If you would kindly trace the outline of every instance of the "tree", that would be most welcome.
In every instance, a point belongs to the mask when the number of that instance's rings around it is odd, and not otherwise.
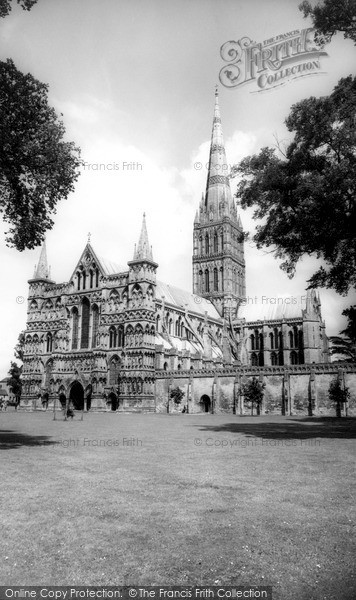
[[[7,245],[16,247],[20,252],[26,248],[32,249],[43,241],[45,232],[53,226],[51,215],[55,213],[57,203],[68,196],[74,189],[74,182],[78,179],[80,163],[79,150],[72,142],[64,141],[65,128],[54,110],[48,103],[48,85],[41,83],[30,74],[25,75],[18,70],[11,59],[0,63],[0,210],[5,221],[11,225],[6,237]]]
[[[342,336],[334,336],[330,338],[332,344],[331,351],[331,355],[340,355],[344,357],[344,360],[356,362],[356,305],[344,310],[342,314],[348,319],[346,328],[340,332]]]
[[[21,398],[22,386],[21,376],[22,368],[18,366],[16,362],[11,362],[11,366],[8,373],[10,377],[8,381],[8,385],[10,389],[15,396],[17,404],[19,403]]]
[[[329,399],[335,404],[336,410],[336,416],[341,418],[341,406],[349,400],[350,394],[349,389],[341,385],[341,380],[337,377],[331,381],[329,388]]]
[[[337,31],[343,32],[345,38],[350,38],[356,43],[356,0],[325,0],[313,7],[308,0],[304,0],[298,7],[304,13],[304,17],[310,16],[317,31],[317,35],[324,35],[328,42],[331,38]]]
[[[254,377],[242,386],[242,392],[246,401],[251,403],[251,414],[253,415],[254,404],[256,404],[256,409],[257,415],[260,415],[260,409],[263,399],[265,384],[261,382],[255,377]]]
[[[285,260],[280,266],[293,278],[298,260],[305,255],[313,255],[322,260],[320,266],[308,282],[311,288],[320,286],[334,289],[341,294],[346,294],[350,287],[356,285],[356,244],[354,223],[356,219],[355,201],[356,185],[356,150],[355,125],[356,103],[356,78],[349,77],[340,80],[330,96],[320,98],[310,97],[292,106],[290,114],[286,120],[288,130],[295,133],[293,141],[289,144],[283,157],[277,157],[275,149],[263,148],[259,154],[243,159],[236,169],[242,177],[237,189],[237,196],[243,208],[255,206],[254,218],[264,220],[257,227],[254,239],[258,248],[271,246],[276,257]]]
[[[185,394],[185,392],[183,391],[178,387],[172,389],[170,396],[174,401],[176,404],[180,404]]]
[[[24,353],[25,335],[24,331],[23,331],[19,334],[17,343],[14,349],[14,354],[16,359],[23,361]]]
[[[0,17],[3,18],[7,16],[11,11],[12,9],[12,5],[11,0],[0,0]],[[21,6],[23,10],[27,10],[27,11],[31,10],[32,6],[37,3],[37,0],[17,0],[17,4]]]

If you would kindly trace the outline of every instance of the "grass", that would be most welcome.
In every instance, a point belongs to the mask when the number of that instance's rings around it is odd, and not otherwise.
[[[356,431],[354,419],[280,417],[276,416],[242,417],[233,415],[85,414],[83,422],[77,414],[73,421],[53,420],[50,412],[26,413],[0,413],[2,541],[0,548],[0,582],[4,585],[220,585],[273,585],[274,600],[350,599],[355,596],[353,565],[352,529],[355,522],[354,495],[354,440]]]

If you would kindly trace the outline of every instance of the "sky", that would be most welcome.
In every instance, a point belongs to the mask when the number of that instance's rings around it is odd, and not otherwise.
[[[0,21],[0,60],[13,59],[17,68],[49,84],[49,102],[63,117],[67,138],[80,146],[85,165],[73,193],[58,205],[53,229],[47,233],[47,248],[52,280],[68,282],[91,233],[91,243],[96,253],[122,265],[133,258],[134,245],[138,240],[144,211],[154,258],[159,265],[158,279],[188,290],[192,288],[192,236],[194,215],[205,187],[214,102],[215,85],[219,84],[220,107],[228,165],[232,165],[263,147],[286,143],[291,137],[284,124],[292,105],[309,96],[319,97],[330,93],[340,78],[355,73],[356,47],[339,33],[325,48],[327,55],[320,58],[321,74],[297,78],[281,86],[261,92],[255,82],[230,89],[219,82],[219,72],[226,65],[219,50],[227,41],[237,41],[246,36],[258,42],[311,25],[298,9],[299,0],[100,0],[39,0],[29,13],[16,6],[10,15]],[[0,377],[7,375],[18,335],[26,326],[28,283],[40,255],[40,248],[22,253],[5,245],[6,224],[1,224],[0,231],[1,322]],[[247,242],[245,249],[248,298],[257,298],[256,308],[263,319],[263,304],[279,298],[297,298],[304,295],[308,280],[318,264],[315,257],[307,257],[299,263],[295,277],[290,281],[273,255]],[[340,312],[354,300],[354,296],[342,297],[331,290],[321,290],[322,313],[328,335],[336,335],[346,324]],[[244,230],[253,232],[255,225],[251,211],[240,211]],[[234,193],[237,182],[233,179],[231,183]]]

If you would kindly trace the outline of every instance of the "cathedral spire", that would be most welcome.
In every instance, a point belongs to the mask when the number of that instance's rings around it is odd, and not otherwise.
[[[51,278],[50,277],[48,263],[47,258],[46,243],[44,239],[44,241],[41,250],[39,261],[36,267],[35,268],[33,279],[38,279],[42,280]]]
[[[221,204],[222,213],[231,216],[231,208],[233,204],[232,197],[228,175],[229,169],[227,163],[221,121],[219,103],[218,86],[215,87],[215,102],[209,161],[209,166],[205,198],[205,206],[209,213],[213,213],[214,217],[218,219],[219,211],[219,205]]]
[[[146,222],[145,213],[143,213],[143,218],[141,232],[137,247],[135,244],[134,256],[133,260],[137,260],[146,259],[153,261],[152,248],[149,243]]]

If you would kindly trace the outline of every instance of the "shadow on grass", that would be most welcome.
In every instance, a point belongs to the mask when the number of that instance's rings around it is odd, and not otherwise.
[[[339,419],[331,417],[308,417],[296,420],[286,418],[281,422],[263,422],[263,418],[256,417],[256,422],[238,422],[226,423],[222,425],[207,425],[203,427],[199,427],[200,431],[217,432],[228,432],[269,439],[298,439],[325,438],[352,439],[356,438],[356,419],[352,418],[343,418]]]
[[[52,440],[47,436],[32,435],[28,435],[23,433],[19,433],[11,430],[0,430],[0,450],[6,450],[19,448],[23,446],[37,447],[52,446],[56,445],[58,442]]]

